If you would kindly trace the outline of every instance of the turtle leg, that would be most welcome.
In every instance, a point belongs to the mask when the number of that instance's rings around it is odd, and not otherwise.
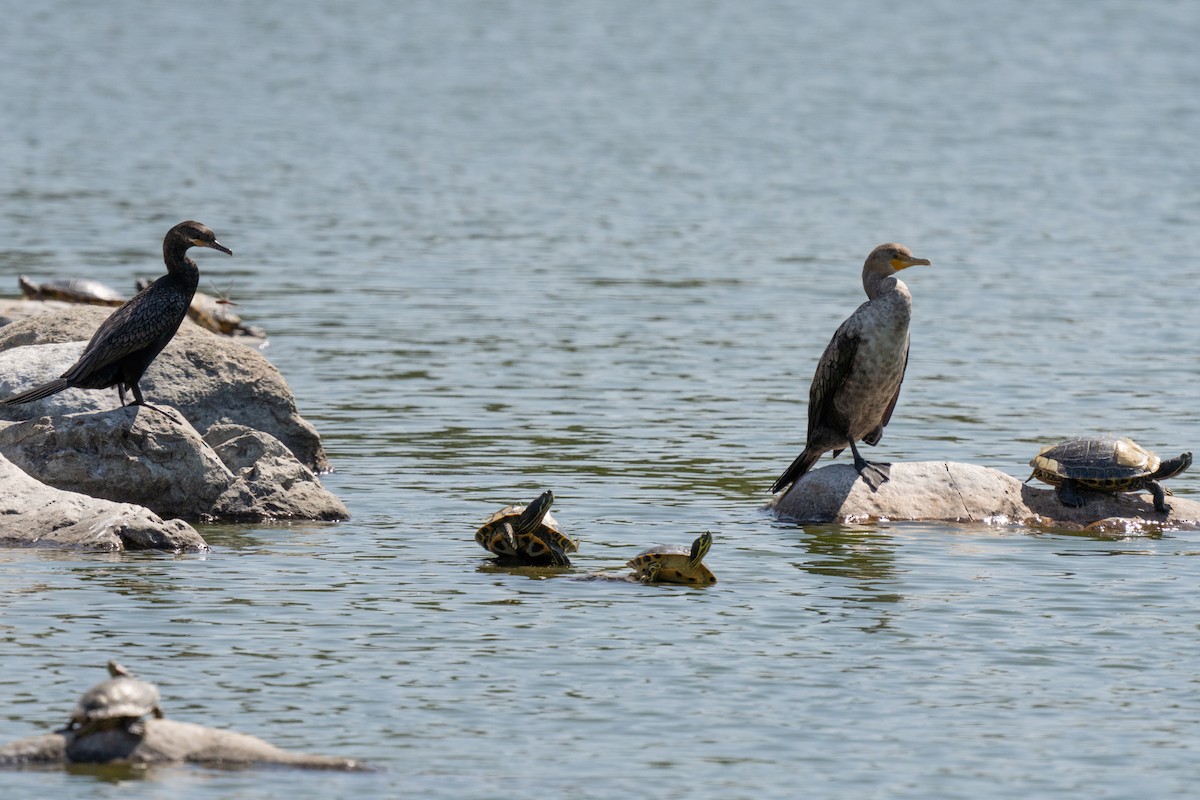
[[[656,581],[659,572],[661,568],[661,564],[653,563],[646,566],[643,571],[640,581],[644,583],[652,583]]]
[[[1082,507],[1085,503],[1083,496],[1079,493],[1077,483],[1073,480],[1069,479],[1065,479],[1055,489],[1056,494],[1062,504],[1070,507],[1077,508]]]
[[[519,555],[520,551],[518,550],[515,533],[512,524],[506,520],[502,522],[502,531],[505,542],[513,555]]]
[[[1162,486],[1156,481],[1149,481],[1147,487],[1153,497],[1155,511],[1162,514],[1169,513],[1170,508],[1165,501],[1165,492]]]
[[[877,491],[882,484],[890,479],[890,463],[875,463],[869,462],[861,456],[852,438],[849,445],[853,455],[855,468],[862,478],[873,491]]]
[[[551,556],[551,562],[553,566],[569,567],[571,563],[564,550],[548,538],[542,540]]]

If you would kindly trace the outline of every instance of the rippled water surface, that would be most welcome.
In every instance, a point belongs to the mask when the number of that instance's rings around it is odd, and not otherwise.
[[[1074,433],[1120,431],[1167,455],[1200,446],[1194,298],[1200,245],[1200,63],[1195,59],[1196,5],[1183,1],[843,3],[479,2],[9,4],[0,34],[6,144],[0,150],[0,291],[16,293],[16,277],[93,276],[120,288],[160,270],[158,241],[174,222],[193,217],[211,226],[236,257],[198,255],[205,287],[231,294],[241,314],[272,334],[267,354],[283,371],[338,469],[324,480],[353,510],[349,523],[203,528],[214,550],[205,556],[0,551],[0,740],[57,728],[112,655],[161,686],[169,716],[257,734],[288,748],[362,758],[383,768],[370,776],[159,769],[139,780],[53,771],[4,775],[15,796],[378,797],[1167,797],[1193,794],[1200,714],[1196,532],[1116,540],[948,525],[787,526],[759,512],[768,487],[803,445],[808,380],[831,331],[863,299],[858,268],[874,244],[900,240],[935,265],[904,273],[915,298],[912,358],[899,408],[877,452],[887,460],[948,459],[991,465],[1023,478],[1037,445]],[[554,488],[557,517],[583,544],[573,574],[616,568],[642,548],[714,531],[712,589],[646,587],[495,568],[470,537],[490,510]],[[1178,496],[1196,495],[1196,472],[1171,481]]]

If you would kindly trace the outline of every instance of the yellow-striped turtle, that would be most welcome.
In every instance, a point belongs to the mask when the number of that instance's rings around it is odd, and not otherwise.
[[[694,585],[705,585],[715,583],[717,578],[702,561],[711,547],[713,538],[711,533],[705,532],[693,542],[690,548],[682,545],[665,545],[654,547],[639,554],[626,564],[634,570],[634,578],[645,583],[658,582],[667,582]]]
[[[116,307],[122,305],[126,299],[110,287],[95,280],[74,278],[50,281],[42,284],[35,283],[23,275],[18,275],[18,282],[24,298],[35,300],[55,300],[65,302]]]
[[[536,565],[570,566],[570,561],[565,553],[578,551],[578,541],[567,537],[549,511],[554,499],[553,491],[547,490],[526,507],[513,505],[503,508],[489,516],[478,530],[475,537],[478,544],[505,562]]]
[[[76,737],[82,737],[99,730],[121,727],[135,735],[143,734],[142,721],[148,714],[160,719],[164,716],[160,707],[160,692],[153,684],[134,678],[130,672],[114,660],[110,660],[107,666],[111,678],[91,688],[80,699],[65,730],[76,732]]]
[[[1127,437],[1104,436],[1075,438],[1045,447],[1029,462],[1034,471],[1031,476],[1056,487],[1056,494],[1063,504],[1072,507],[1082,507],[1085,501],[1079,493],[1080,489],[1111,493],[1147,490],[1152,494],[1156,512],[1165,514],[1171,509],[1165,502],[1165,491],[1157,481],[1177,476],[1192,464],[1192,453],[1186,452],[1175,458],[1165,461]]]

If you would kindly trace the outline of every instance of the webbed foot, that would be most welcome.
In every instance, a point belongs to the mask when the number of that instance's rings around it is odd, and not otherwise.
[[[864,462],[863,468],[859,469],[859,473],[862,478],[873,491],[877,491],[884,482],[890,480],[890,471],[891,463],[886,463]]]

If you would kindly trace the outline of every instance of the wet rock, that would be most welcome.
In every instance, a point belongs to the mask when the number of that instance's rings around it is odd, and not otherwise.
[[[241,426],[217,425],[213,437],[222,452],[215,451],[177,411],[164,405],[153,408],[132,406],[105,411],[37,418],[9,425],[0,431],[0,452],[31,476],[51,486],[117,502],[141,505],[163,516],[249,520],[280,519],[347,519],[346,506],[321,486],[315,474],[296,459],[286,447],[267,434]]]
[[[7,546],[52,546],[107,551],[153,549],[175,552],[208,550],[207,544],[195,529],[180,519],[164,520],[145,508],[125,503],[117,503],[51,487],[37,481],[0,455],[0,485],[5,489],[0,494],[0,544]]]
[[[185,320],[176,336],[150,366],[140,384],[148,402],[177,407],[197,430],[207,430],[212,424],[233,422],[270,434],[284,444],[304,464],[318,473],[331,469],[316,430],[297,413],[294,397],[279,371],[258,352]],[[99,324],[112,312],[107,308],[69,304],[51,313],[40,314],[0,327],[0,396],[6,396],[58,377],[72,365]],[[22,406],[0,406],[0,419],[13,420],[119,406],[114,388],[103,390],[72,390]],[[76,343],[74,348],[43,349],[46,344]],[[80,394],[95,396],[81,406]]]
[[[241,425],[216,424],[205,433],[204,439],[236,479],[217,499],[210,513],[215,516],[230,519],[306,519],[339,520],[349,518],[349,511],[339,499],[322,487],[317,476],[297,460],[287,448],[274,437]]]
[[[1051,488],[1026,483],[992,468],[953,462],[899,462],[891,466],[891,479],[873,493],[849,464],[832,465],[809,472],[785,492],[769,500],[766,509],[783,519],[801,522],[855,522],[881,520],[975,522],[1128,533],[1134,530],[1155,530],[1163,527],[1200,528],[1200,503],[1180,498],[1170,498],[1171,512],[1167,515],[1155,513],[1150,493],[1109,494],[1085,491],[1086,504],[1078,509],[1062,505]]]
[[[103,730],[79,736],[77,731],[64,731],[15,741],[0,747],[0,767],[12,767],[78,763],[101,764],[127,764],[145,766],[178,763],[189,763],[213,766],[281,765],[302,768],[346,770],[364,770],[366,766],[356,760],[285,751],[257,737],[169,719],[149,719],[142,722],[143,734],[137,735],[121,728]]]

